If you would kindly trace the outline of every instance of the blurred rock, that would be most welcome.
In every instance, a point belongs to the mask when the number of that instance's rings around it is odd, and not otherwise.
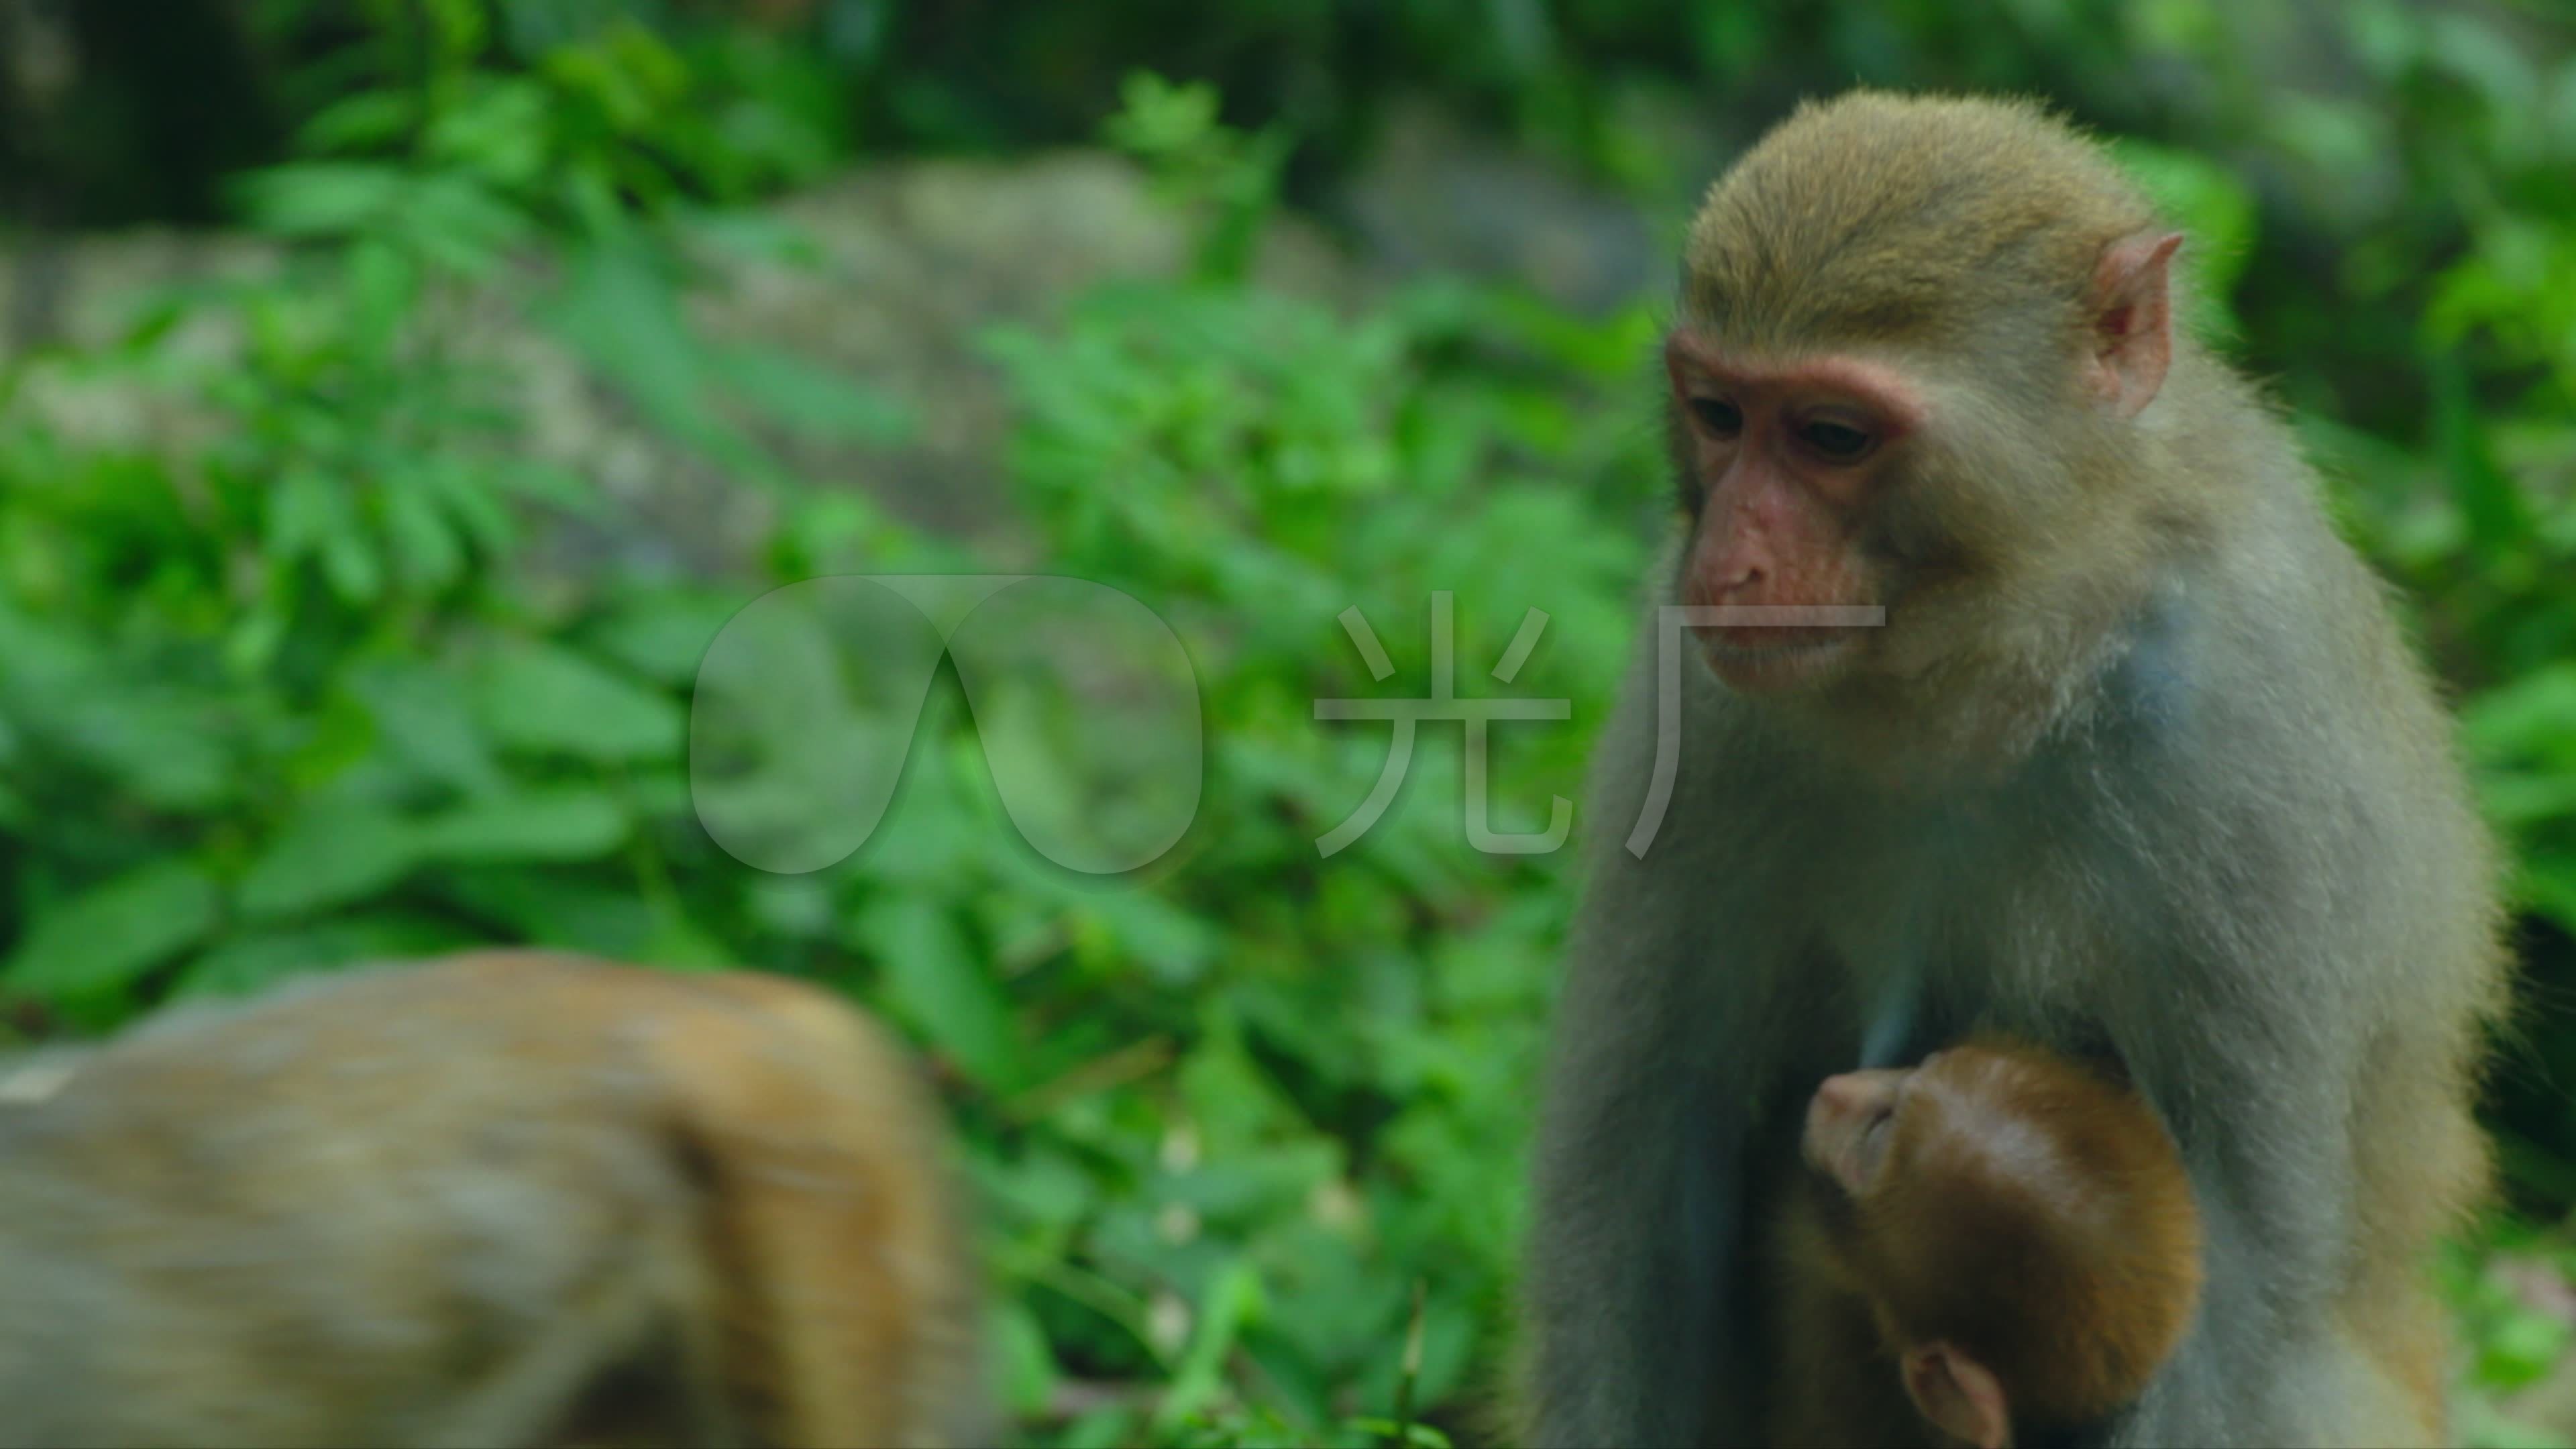
[[[1171,276],[1187,265],[1192,228],[1127,161],[1099,152],[1068,152],[1000,161],[924,160],[867,169],[768,207],[755,218],[802,241],[800,246],[701,245],[688,316],[705,342],[778,348],[867,385],[909,416],[913,429],[900,445],[814,438],[727,413],[793,475],[861,490],[903,521],[962,539],[997,567],[1030,560],[1007,506],[1000,448],[1008,433],[1007,401],[978,341],[995,324],[1045,324],[1069,299],[1106,280]],[[1355,266],[1313,226],[1288,217],[1270,227],[1254,270],[1263,285],[1346,302],[1384,281],[1435,270],[1514,279],[1562,305],[1597,311],[1664,284],[1668,264],[1633,204],[1472,133],[1426,107],[1400,111],[1377,157],[1343,193],[1362,260]],[[527,419],[526,451],[586,479],[614,504],[602,519],[559,524],[522,563],[572,589],[607,560],[714,576],[742,572],[773,525],[771,491],[676,439],[527,315],[555,278],[507,269],[479,292],[437,300],[436,325],[502,377]],[[40,285],[58,338],[82,350],[108,345],[131,323],[137,301],[164,287],[260,275],[281,262],[281,249],[248,237],[158,231],[59,238],[45,259],[0,249],[0,299]],[[26,373],[15,405],[80,437],[193,455],[225,418],[193,415],[174,397],[41,366]],[[230,357],[241,341],[222,313],[198,313],[175,343],[199,356]]]
[[[1338,201],[1373,268],[1401,277],[1436,271],[1510,279],[1565,308],[1596,314],[1669,284],[1670,264],[1632,200],[1485,136],[1425,105],[1395,107],[1368,161],[1343,188]]]
[[[902,520],[971,539],[1004,559],[1013,551],[998,452],[1009,421],[996,374],[978,354],[977,337],[997,323],[1043,323],[1074,295],[1107,279],[1170,276],[1187,262],[1190,228],[1129,163],[1099,153],[1064,153],[1002,162],[924,161],[869,170],[776,204],[765,213],[810,243],[795,262],[747,248],[702,247],[703,275],[688,304],[704,340],[782,348],[867,384],[910,413],[916,427],[901,446],[815,441],[737,419],[798,476],[862,488]],[[522,313],[534,276],[503,278],[486,294],[440,303],[440,324],[497,368],[528,415],[528,451],[587,478],[618,505],[609,523],[566,525],[534,562],[579,573],[603,554],[712,574],[736,571],[771,523],[768,492],[671,438]],[[37,272],[25,254],[0,250],[0,298],[27,284],[61,289],[48,303],[60,339],[82,349],[108,344],[130,323],[137,300],[166,285],[258,274],[278,264],[279,249],[241,237],[156,232],[65,238]],[[171,398],[39,366],[27,376],[16,405],[81,437],[179,451],[198,444],[214,419],[189,417]],[[1315,230],[1290,221],[1273,228],[1255,268],[1262,283],[1317,295],[1347,293],[1348,270]],[[180,345],[226,356],[240,344],[226,324],[196,326]]]
[[[775,215],[814,238],[823,256],[813,268],[767,263],[745,267],[701,297],[697,313],[711,336],[753,338],[832,364],[882,390],[908,409],[919,427],[912,444],[894,453],[789,448],[789,461],[808,478],[857,480],[909,521],[978,537],[1007,525],[995,448],[1008,431],[1005,401],[977,347],[978,337],[996,324],[1043,322],[1070,298],[1105,280],[1175,275],[1187,264],[1190,236],[1185,221],[1155,199],[1136,168],[1100,153],[1064,153],[1016,162],[932,161],[861,173],[779,205]],[[1312,229],[1291,223],[1274,226],[1255,269],[1262,283],[1317,295],[1341,293],[1347,283],[1340,260]]]

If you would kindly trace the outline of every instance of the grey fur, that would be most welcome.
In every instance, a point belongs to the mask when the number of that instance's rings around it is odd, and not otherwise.
[[[1752,1193],[1784,1164],[1779,1126],[1820,1076],[1854,1064],[1882,1001],[1903,1001],[1914,962],[1924,988],[1913,1054],[1979,1025],[2117,1054],[2182,1143],[2207,1224],[2208,1286],[2198,1324],[2118,1435],[2139,1445],[2374,1444],[2406,1437],[2391,1376],[2357,1349],[2336,1317],[2366,1267],[2363,1183],[2402,1181],[2404,1153],[2475,1153],[2465,1113],[2479,1028],[2501,998],[2491,859],[2432,693],[2393,624],[2381,588],[2324,521],[2316,481],[2279,423],[2225,367],[2180,336],[2162,394],[2123,432],[2050,436],[2045,380],[2009,356],[1992,361],[1967,425],[2017,440],[1961,443],[1965,465],[2021,457],[2023,498],[2058,499],[2102,478],[2158,481],[2209,509],[2129,547],[2102,544],[2103,573],[2019,596],[2031,623],[2032,678],[2051,685],[2022,732],[1925,717],[1917,739],[1878,720],[1863,750],[1841,722],[1795,701],[1737,697],[1697,666],[1686,671],[1682,768],[1662,833],[1641,861],[1624,850],[1655,750],[1651,638],[1599,749],[1587,807],[1587,874],[1540,1133],[1529,1277],[1529,1432],[1543,1446],[1750,1443],[1762,1389],[1744,1241]],[[2426,1170],[2472,1181],[2478,1168],[2445,1159]]]

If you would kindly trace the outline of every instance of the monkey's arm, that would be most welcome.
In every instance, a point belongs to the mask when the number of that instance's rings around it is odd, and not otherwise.
[[[2202,904],[2196,920],[2176,907],[2160,914],[2183,930],[2134,923],[2132,936],[2153,962],[2129,961],[2098,1004],[2132,1079],[2172,1128],[2188,1169],[2204,1226],[2205,1290],[2197,1323],[2141,1402],[2121,1441],[2140,1445],[2356,1442],[2354,1397],[2372,1385],[2335,1330],[2337,1295],[2355,1274],[2355,1232],[2366,1188],[2356,1167],[2356,1085],[2372,1070],[2363,1053],[2386,1008],[2371,979],[2383,955],[2338,922],[2328,876],[2282,873],[2262,893],[2226,892],[2198,877],[2167,882]],[[2165,855],[2173,860],[2284,859],[2291,810],[2270,821],[2248,808],[2200,810],[2202,851]]]
[[[1732,926],[1751,887],[1733,835],[1685,828],[1724,806],[1726,751],[1697,752],[1681,769],[1663,833],[1641,860],[1624,847],[1652,778],[1654,710],[1648,652],[1597,757],[1588,878],[1572,938],[1537,1146],[1534,1215],[1527,1283],[1530,1330],[1526,1442],[1585,1446],[1748,1442],[1756,1432],[1748,1317],[1754,1294],[1745,1273],[1745,1170],[1760,1087],[1774,1074],[1778,1042],[1754,1025],[1760,977],[1754,944]],[[1704,681],[1685,676],[1700,695],[1685,704],[1705,730],[1713,717]]]
[[[2349,1442],[2332,1426],[2350,1422],[2354,1364],[2328,1328],[2356,1203],[2340,1093],[2315,1093],[2298,1076],[2331,1074],[2322,1059],[2297,1067],[2291,1058],[2266,1054],[2240,1034],[2222,1032],[2182,1058],[2178,1098],[2182,1110],[2172,1113],[2203,1220],[2206,1285],[2199,1320],[2144,1398],[2119,1441],[2134,1445],[2316,1443]]]
[[[1540,1135],[1529,1300],[1533,1336],[1529,1443],[1545,1447],[1736,1442],[1752,1431],[1745,1379],[1728,1306],[1741,1296],[1734,1281],[1742,1235],[1740,1165],[1746,1145],[1745,1095],[1733,1074],[1694,1060],[1675,1026],[1690,1014],[1672,976],[1641,959],[1580,958],[1569,981]],[[1708,1424],[1710,1408],[1731,1409],[1738,1422]]]
[[[2409,1423],[2440,1419],[2441,1319],[2424,1283],[2425,1254],[2484,1188],[2484,1153],[2469,1116],[2481,1014],[2492,1006],[2497,957],[2488,926],[2486,850],[2425,700],[2328,698],[2295,715],[2259,685],[2264,679],[2404,680],[2400,667],[2301,656],[2305,636],[2247,635],[2263,651],[2241,659],[2203,647],[2195,724],[2138,765],[2161,789],[2132,792],[2142,852],[2161,884],[2119,934],[2154,943],[2101,1006],[2139,1087],[2166,1116],[2184,1150],[2206,1226],[2207,1289],[2198,1326],[2142,1406],[2131,1443],[2392,1443],[2419,1439]],[[2394,652],[2394,635],[2381,628],[2369,639]],[[2242,601],[2223,617],[2261,617]]]

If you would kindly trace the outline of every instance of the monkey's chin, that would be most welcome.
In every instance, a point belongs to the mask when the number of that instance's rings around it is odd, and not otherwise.
[[[1707,666],[1720,682],[1740,693],[1785,692],[1817,687],[1842,670],[1859,644],[1859,631],[1849,627],[1695,627]]]

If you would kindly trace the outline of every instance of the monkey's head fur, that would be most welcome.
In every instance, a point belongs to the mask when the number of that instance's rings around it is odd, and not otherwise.
[[[1699,630],[1720,681],[1821,725],[1864,731],[1894,718],[1918,739],[2013,751],[2077,714],[2177,557],[2207,544],[2216,479],[2193,432],[2223,434],[2229,447],[2278,448],[2237,390],[2170,325],[2171,260],[2180,242],[2096,144],[2027,102],[1856,93],[1799,108],[1716,182],[1690,230],[1677,322],[1667,349],[1679,497],[1691,531],[1676,584],[1683,605],[1766,605],[1775,612]],[[1777,607],[1878,606],[1884,627],[1807,627]]]
[[[2036,323],[2071,350],[2089,329],[2084,292],[2105,246],[2156,224],[2152,210],[2093,144],[2025,102],[1906,96],[1864,91],[1801,107],[1771,131],[1713,186],[1690,230],[1684,300],[1688,322],[1747,350],[1912,346],[1956,353],[1987,339],[2031,339]],[[1979,358],[2031,367],[2036,379],[2063,372],[2064,356]]]

